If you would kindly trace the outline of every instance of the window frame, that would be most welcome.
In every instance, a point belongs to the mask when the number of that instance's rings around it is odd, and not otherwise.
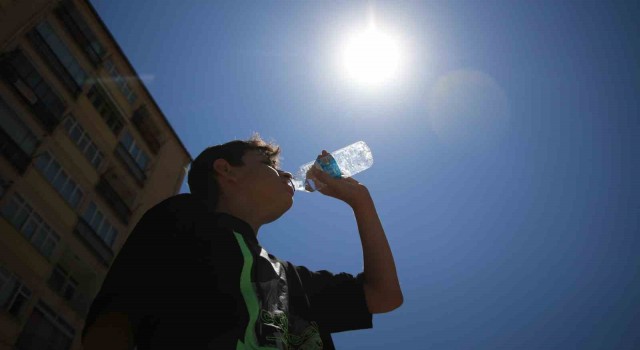
[[[8,199],[0,210],[0,215],[4,217],[41,255],[48,259],[50,259],[61,240],[60,236],[33,208],[20,194],[14,192],[12,196]],[[24,232],[28,224],[34,227],[31,233]],[[14,205],[14,213],[8,213],[6,209]],[[40,245],[35,245],[39,237],[42,237]],[[24,216],[20,219],[15,219],[20,216]],[[51,247],[45,250],[47,246]]]
[[[144,149],[129,130],[124,130],[122,139],[128,139],[128,145],[122,142],[121,143],[124,148],[127,152],[132,158],[141,171],[145,173],[148,170],[151,159],[147,151],[144,150]],[[141,156],[145,161],[141,165],[140,161]]]
[[[106,58],[103,63],[105,69],[109,75],[113,78],[117,85],[119,90],[121,93],[129,103],[130,105],[134,105],[137,100],[137,95],[128,83],[126,77],[122,75],[118,69],[115,64],[111,59]]]
[[[0,285],[0,292],[4,294],[3,290],[6,288],[11,288],[10,292],[6,293],[7,297],[5,301],[0,304],[1,309],[16,317],[20,317],[25,310],[32,296],[32,292],[30,288],[28,288],[16,274],[10,271],[4,266],[0,266],[0,278],[4,280]],[[17,310],[14,310],[17,300],[21,300],[21,304],[17,304]]]
[[[87,97],[103,121],[116,137],[121,132],[125,124],[125,119],[116,103],[112,100],[103,88],[98,85],[93,85],[89,90]]]
[[[35,163],[35,167],[44,178],[64,200],[72,209],[77,210],[85,196],[85,192],[80,184],[72,178],[62,165],[57,160],[50,151],[45,150],[40,154]],[[68,186],[72,186],[70,192],[66,191]]]
[[[88,132],[84,129],[80,123],[72,114],[68,114],[64,119],[62,124],[67,136],[74,144],[77,148],[96,171],[98,172],[105,159],[105,155],[95,143]],[[96,153],[92,156],[89,155],[89,151],[94,146]],[[72,136],[74,132],[78,133],[77,140]]]
[[[94,232],[109,248],[113,248],[116,239],[120,233],[116,226],[109,220],[109,216],[104,214],[106,213],[99,208],[95,201],[90,201],[89,204],[83,212],[82,218]],[[105,235],[104,229],[108,230]]]
[[[68,301],[72,301],[77,294],[78,290],[79,284],[68,271],[58,264],[56,264],[47,282],[50,288],[56,292],[59,296]],[[60,286],[55,286],[53,282],[52,282],[56,274],[61,277],[61,282]],[[71,295],[67,297],[67,292],[71,289]]]
[[[66,89],[76,98],[82,92],[83,85],[88,81],[89,76],[77,59],[49,22],[45,19],[34,26],[32,30],[27,35],[32,44],[55,74],[62,82]]]
[[[24,153],[30,156],[34,154],[40,144],[40,140],[27,124],[20,118],[12,106],[7,103],[1,95],[0,97],[0,126],[4,131],[18,146]],[[11,128],[11,130],[8,130],[4,127]]]

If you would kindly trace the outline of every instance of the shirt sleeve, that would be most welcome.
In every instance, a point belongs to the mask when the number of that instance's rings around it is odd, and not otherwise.
[[[353,330],[372,328],[372,315],[368,309],[363,287],[364,274],[360,273],[356,277],[347,273],[334,274],[326,270],[312,271],[303,266],[295,266],[304,290],[308,297],[312,312],[321,330],[331,333]]]

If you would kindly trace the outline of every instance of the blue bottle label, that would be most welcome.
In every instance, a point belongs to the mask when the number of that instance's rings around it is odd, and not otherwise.
[[[336,161],[331,155],[326,155],[328,156],[322,157],[317,159],[315,163],[320,166],[321,170],[327,173],[331,176],[335,178],[342,178],[342,173]]]

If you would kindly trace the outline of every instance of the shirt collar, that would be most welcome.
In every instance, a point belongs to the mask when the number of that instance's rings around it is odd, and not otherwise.
[[[246,221],[227,213],[215,212],[207,202],[196,197],[191,194],[182,194],[177,196],[183,196],[191,200],[195,199],[198,207],[205,211],[206,215],[212,215],[216,226],[217,227],[225,228],[241,234],[258,245],[257,236],[253,229]]]
[[[216,226],[223,228],[229,229],[233,231],[241,234],[257,244],[257,238],[255,233],[252,227],[245,221],[229,214],[225,213],[216,212],[214,215]]]

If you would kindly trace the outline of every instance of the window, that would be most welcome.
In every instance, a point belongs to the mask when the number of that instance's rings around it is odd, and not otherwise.
[[[80,65],[64,43],[56,34],[48,22],[43,21],[35,27],[35,29],[27,34],[31,42],[54,72],[72,94],[76,95],[81,92],[81,89],[88,77]]]
[[[104,154],[99,150],[89,135],[72,115],[68,115],[64,120],[63,125],[69,137],[76,145],[95,169],[98,170],[104,158]]]
[[[70,276],[68,272],[58,265],[56,265],[51,276],[49,280],[49,286],[66,300],[71,301],[75,295],[78,286],[78,282],[74,278]]]
[[[72,180],[66,171],[64,171],[60,165],[52,155],[48,152],[44,152],[36,159],[35,166],[48,181],[71,207],[75,209],[83,198],[84,193],[76,182]]]
[[[94,202],[91,202],[88,207],[83,216],[83,218],[100,238],[111,248],[119,231],[110,223],[101,210],[99,210]]]
[[[144,171],[147,167],[149,160],[149,156],[139,147],[137,142],[133,138],[131,134],[127,130],[123,136],[120,142],[127,151],[132,157],[135,161],[139,168]]]
[[[56,127],[60,120],[65,109],[64,103],[44,80],[24,54],[18,50],[9,54],[6,59],[0,62],[0,72],[18,92],[33,109],[35,115],[45,128],[50,132]]]
[[[56,11],[59,19],[63,22],[64,26],[94,65],[99,64],[106,52],[104,48],[83,18],[83,17],[71,0],[66,0],[61,2],[60,6]]]
[[[16,317],[20,316],[24,310],[31,296],[31,290],[22,284],[18,277],[14,274],[10,273],[5,267],[0,266],[0,307]]]
[[[76,332],[74,328],[65,320],[54,311],[51,307],[40,301],[34,309],[16,343],[16,348],[23,350],[37,350],[41,349],[56,350],[65,350],[70,349]]]
[[[0,154],[6,158],[16,169],[22,175],[30,165],[31,161],[31,156],[39,145],[39,140],[6,103],[0,97]]]
[[[128,203],[124,200],[120,193],[117,191],[106,177],[102,177],[96,187],[96,192],[101,195],[106,202],[113,210],[118,218],[126,225],[128,226],[131,215]],[[109,176],[119,187],[123,185],[120,181],[111,176],[111,173]],[[120,187],[120,190],[125,191],[124,193],[128,193],[124,187]]]
[[[1,97],[0,99],[0,126],[11,139],[28,155],[32,155],[38,146],[39,140],[31,131],[20,119],[11,108],[6,103]]]
[[[59,235],[47,224],[44,221],[22,197],[15,192],[2,209],[2,216],[6,218],[43,256],[49,258],[52,254],[60,240]]]
[[[136,94],[132,90],[127,82],[127,79],[121,75],[111,60],[106,60],[104,63],[105,68],[111,77],[113,78],[122,94],[123,94],[130,104],[134,104],[137,98]]]
[[[114,134],[118,134],[124,125],[123,118],[115,105],[108,96],[106,92],[94,85],[89,91],[87,96],[102,118]]]

